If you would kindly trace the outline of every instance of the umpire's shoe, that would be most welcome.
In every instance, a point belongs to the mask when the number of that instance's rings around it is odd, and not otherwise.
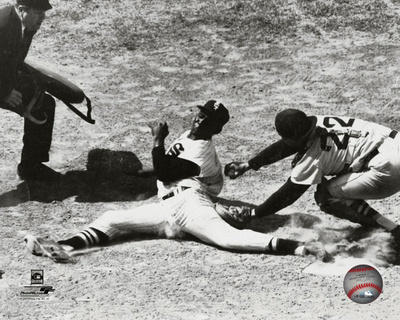
[[[32,235],[27,235],[24,240],[29,251],[33,254],[39,256],[43,256],[48,257],[53,260],[57,262],[65,263],[66,262],[70,262],[70,255],[64,249],[60,244],[52,240],[42,239],[44,238],[38,238]]]
[[[30,164],[26,164],[20,163],[17,168],[18,176],[23,180],[27,180],[48,181],[46,182],[55,181],[59,181],[62,175],[58,172],[52,169],[41,163]]]
[[[215,205],[215,210],[223,220],[232,226],[238,229],[244,229],[248,224],[251,220],[251,208],[244,206],[226,206],[221,204],[217,202]]]

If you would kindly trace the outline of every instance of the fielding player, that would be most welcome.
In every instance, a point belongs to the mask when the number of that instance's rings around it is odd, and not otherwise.
[[[270,235],[249,230],[238,230],[222,220],[215,210],[215,205],[212,200],[221,190],[223,185],[223,177],[221,165],[219,161],[211,137],[220,132],[229,119],[228,110],[221,103],[211,100],[203,106],[199,106],[199,111],[193,122],[191,130],[186,132],[181,136],[165,151],[164,142],[169,133],[167,123],[161,123],[152,128],[152,134],[154,138],[154,146],[152,152],[154,171],[157,177],[159,202],[138,207],[129,210],[113,211],[106,212],[82,231],[71,238],[56,242],[28,235],[25,239],[28,248],[33,254],[47,256],[57,261],[69,260],[69,251],[107,244],[118,237],[127,233],[141,233],[172,236],[169,231],[173,230],[186,232],[209,244],[215,245],[225,249],[238,250],[266,253],[271,252],[302,255],[311,254],[325,261],[330,258],[321,243],[314,241],[306,243],[276,238]]]
[[[295,109],[287,109],[277,114],[275,121],[276,130],[282,139],[274,143],[247,162],[233,162],[225,165],[225,174],[234,179],[251,169],[256,170],[265,165],[270,164],[287,157],[296,154],[292,163],[293,168],[290,177],[284,185],[263,203],[252,210],[244,208],[217,208],[221,216],[232,225],[243,226],[254,217],[262,217],[273,214],[282,209],[292,204],[312,185],[318,185],[315,195],[316,202],[324,212],[364,225],[375,227],[382,227],[393,234],[398,244],[400,240],[400,226],[380,214],[367,203],[364,199],[381,199],[391,196],[400,191],[400,136],[398,132],[381,125],[349,117],[323,116],[308,116],[302,111]]]

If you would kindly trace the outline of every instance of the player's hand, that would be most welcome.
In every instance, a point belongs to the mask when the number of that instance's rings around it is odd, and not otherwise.
[[[250,169],[250,168],[247,162],[231,162],[226,165],[224,169],[224,174],[232,179],[236,179],[237,177],[242,175],[247,171]]]
[[[18,113],[20,113],[21,110],[22,112],[22,94],[18,91],[14,89],[12,89],[8,96],[3,99],[3,102],[7,104],[7,106],[8,106],[13,109]]]
[[[162,145],[163,144],[166,137],[168,136],[169,132],[168,126],[166,122],[162,122],[164,123],[159,123],[151,128],[151,131],[154,138],[154,146]]]
[[[156,125],[151,128],[152,133],[153,137],[157,138],[161,138],[164,139],[168,136],[169,132],[168,126],[166,122],[164,122]]]

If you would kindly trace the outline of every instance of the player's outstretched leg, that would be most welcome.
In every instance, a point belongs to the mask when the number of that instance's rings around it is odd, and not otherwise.
[[[71,251],[84,249],[96,246],[105,245],[108,241],[108,236],[102,232],[93,228],[88,228],[65,240],[61,240],[57,242],[52,240],[36,237],[32,235],[27,235],[24,240],[29,251],[34,255],[48,257],[57,262],[67,262],[71,260]]]
[[[333,259],[321,243],[316,241],[305,242],[294,240],[277,238],[270,234],[253,231],[248,229],[240,230],[231,226],[223,220],[212,206],[200,206],[198,207],[192,207],[191,210],[184,213],[186,216],[185,223],[181,224],[182,230],[190,234],[207,243],[229,250],[252,252],[306,256],[311,255],[324,262],[328,262]]]
[[[89,227],[84,230],[78,233],[72,237],[65,240],[57,241],[60,245],[71,248],[71,250],[79,250],[88,248],[98,246],[106,245],[109,241],[109,237],[104,233],[92,227]]]

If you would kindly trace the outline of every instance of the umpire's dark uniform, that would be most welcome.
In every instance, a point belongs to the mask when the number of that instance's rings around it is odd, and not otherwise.
[[[18,91],[19,84],[18,79],[20,71],[23,70],[23,62],[27,54],[34,35],[37,31],[30,31],[26,30],[23,35],[22,24],[14,6],[8,6],[0,9],[0,100],[6,98],[14,88]],[[38,125],[26,119],[24,121],[24,126],[23,147],[21,157],[21,161],[18,167],[18,174],[24,179],[53,180],[55,172],[41,163],[49,161],[49,152],[51,144],[55,109],[55,100],[51,96],[46,94],[41,108],[39,114],[47,113],[47,120],[45,124]]]

